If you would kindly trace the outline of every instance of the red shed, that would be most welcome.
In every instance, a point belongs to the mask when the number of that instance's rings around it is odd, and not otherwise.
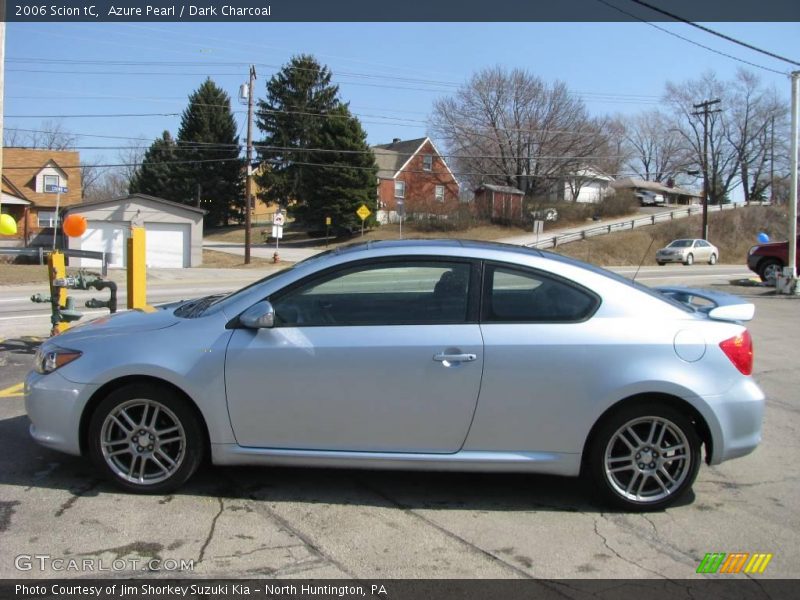
[[[506,221],[523,220],[523,204],[524,192],[514,187],[489,184],[483,184],[475,190],[475,203],[479,216],[493,220]]]

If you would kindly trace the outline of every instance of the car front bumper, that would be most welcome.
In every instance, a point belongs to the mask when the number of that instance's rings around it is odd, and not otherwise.
[[[35,440],[43,446],[74,455],[81,455],[79,432],[81,416],[86,404],[96,390],[96,385],[74,383],[62,377],[58,371],[45,375],[32,371],[27,376],[24,387],[26,411],[31,421],[30,433]]]
[[[681,254],[658,254],[657,252],[656,259],[659,262],[678,262],[682,263],[685,261],[685,257]]]

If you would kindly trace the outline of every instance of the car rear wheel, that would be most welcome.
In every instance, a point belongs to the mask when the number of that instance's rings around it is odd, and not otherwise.
[[[664,266],[665,264],[665,262],[660,261],[656,261],[659,266]]]
[[[766,283],[774,283],[781,272],[783,267],[782,261],[774,258],[768,258],[761,262],[758,267],[758,274],[762,281]]]
[[[631,511],[660,510],[672,504],[691,488],[699,470],[701,442],[694,427],[687,417],[667,406],[658,403],[626,407],[614,413],[601,424],[589,449],[588,464],[592,478],[606,502],[618,508]]]
[[[717,257],[716,254],[712,253],[709,259],[708,264],[711,265],[715,265],[717,261]]]
[[[689,253],[686,258],[684,262],[685,265],[689,266],[693,264],[694,260],[693,254]]]
[[[167,389],[143,383],[134,383],[114,391],[98,405],[90,421],[88,445],[91,458],[114,483],[126,490],[138,493],[166,493],[179,487],[195,472],[203,456],[203,434],[199,421],[186,401]]]

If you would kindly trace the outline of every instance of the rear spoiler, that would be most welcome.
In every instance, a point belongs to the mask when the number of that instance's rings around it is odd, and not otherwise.
[[[711,291],[703,289],[680,287],[655,287],[656,290],[685,305],[698,312],[706,314],[710,319],[739,322],[752,320],[756,308],[753,304],[737,296],[723,292]]]

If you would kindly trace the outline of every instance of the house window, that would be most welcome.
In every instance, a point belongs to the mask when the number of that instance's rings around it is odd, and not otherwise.
[[[436,185],[435,188],[435,200],[439,202],[444,202],[445,192],[445,186],[441,185]]]
[[[60,186],[59,175],[44,175],[44,192],[48,192],[50,186],[56,186],[56,187]]]
[[[404,198],[405,194],[405,181],[395,181],[395,198]]]
[[[423,156],[423,169],[426,171],[430,171],[432,170],[432,166],[433,156],[429,154],[427,154]]]
[[[38,211],[38,228],[52,228],[56,227],[56,211]]]

